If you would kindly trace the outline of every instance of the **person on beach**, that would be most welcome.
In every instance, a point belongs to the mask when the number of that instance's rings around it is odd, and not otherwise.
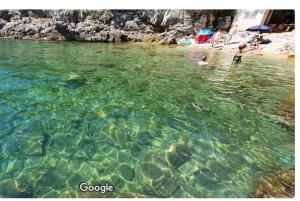
[[[233,58],[233,62],[238,63],[242,61],[241,59],[243,55],[242,56],[243,52],[243,48],[244,50],[246,48],[246,44],[241,44],[240,46],[239,44],[239,49],[238,50],[234,56]]]
[[[251,44],[251,50],[255,50],[259,49],[259,46],[260,42],[258,38],[255,38]]]
[[[210,44],[211,42],[212,46],[215,46],[224,42],[225,42],[226,38],[225,34],[224,34],[223,30],[219,29],[213,36],[210,40]]]
[[[230,30],[228,35],[227,42],[228,44],[231,40],[235,40],[238,30],[238,25],[234,25]]]
[[[206,62],[207,58],[206,56],[202,56],[200,61],[197,63],[201,66],[207,66],[208,64],[207,60]]]

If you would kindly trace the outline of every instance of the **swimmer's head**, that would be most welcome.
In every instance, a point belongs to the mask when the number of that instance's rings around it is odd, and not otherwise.
[[[207,57],[205,55],[201,57],[201,60],[205,62],[207,59]]]

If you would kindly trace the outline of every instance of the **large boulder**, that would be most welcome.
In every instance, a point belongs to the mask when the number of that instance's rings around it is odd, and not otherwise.
[[[138,31],[139,29],[139,27],[137,23],[135,22],[137,21],[132,20],[131,21],[127,21],[125,24],[124,29],[126,31]]]
[[[90,11],[84,10],[57,10],[59,11],[54,11],[52,14],[54,19],[57,21],[62,21],[66,23],[75,23],[83,22],[90,13]]]
[[[9,21],[10,20],[12,16],[11,12],[8,11],[10,10],[0,10],[0,19],[2,19],[6,21]]]
[[[183,23],[184,21],[184,17],[185,11],[181,10],[168,10],[166,11],[165,11],[163,19],[161,23],[162,26],[170,25],[174,25],[178,23]]]
[[[4,27],[7,22],[6,20],[0,18],[0,28],[1,30],[3,26]]]
[[[164,12],[166,11],[162,10],[154,10],[150,11],[150,22],[151,24],[156,26],[160,26],[164,18]]]
[[[179,32],[175,30],[173,30],[169,32],[162,33],[158,35],[160,40],[160,44],[165,45],[176,44],[177,41],[176,38],[179,37],[177,36],[182,34],[178,34]]]

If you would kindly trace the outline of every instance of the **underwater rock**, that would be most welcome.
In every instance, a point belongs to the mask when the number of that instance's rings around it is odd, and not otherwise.
[[[71,89],[75,89],[80,87],[86,84],[87,80],[86,78],[75,78],[73,79],[72,79],[65,81],[64,87],[67,88]]]
[[[136,140],[135,142],[140,145],[143,146],[151,146],[152,144],[152,142],[150,138],[150,133],[147,131],[141,131],[143,132],[139,132],[137,135]]]
[[[126,150],[121,150],[117,152],[118,154],[118,160],[120,163],[131,162],[129,161],[134,161],[134,157],[130,154],[131,153]]]
[[[141,153],[142,155],[142,149],[138,144],[132,143],[131,142],[129,149],[130,147],[130,152],[131,150],[130,154],[135,157],[138,157]]]
[[[286,171],[280,172],[276,175],[267,176],[260,181],[256,187],[256,188],[252,194],[251,192],[251,197],[256,198],[293,198],[295,195],[295,170],[291,169]]]
[[[12,156],[18,156],[16,155],[23,156],[42,156],[43,154],[43,145],[44,137],[42,136],[36,136],[32,137],[21,135],[15,135],[13,134],[3,140],[0,144],[0,156],[6,158],[8,158]]]
[[[295,120],[295,94],[289,94],[287,98],[283,100],[282,105],[283,113],[282,111],[282,116],[283,116],[288,120],[294,122]]]
[[[83,181],[85,181],[85,178],[80,175],[81,174],[75,173],[71,175],[67,181],[68,185],[68,186],[73,187],[78,187],[79,184]]]
[[[119,171],[123,178],[127,179],[125,180],[133,181],[134,177],[135,177],[135,173],[134,169],[130,166],[126,164],[121,164],[119,167]]]
[[[119,146],[122,147],[127,147],[127,143],[132,141],[130,134],[123,129],[117,128],[113,129],[111,129],[112,131],[111,130],[111,135]]]
[[[3,121],[0,125],[0,138],[3,137],[7,136],[13,133],[15,129],[12,123],[3,123]]]
[[[177,169],[187,162],[190,158],[191,160],[192,155],[191,151],[183,144],[176,144],[174,148],[174,152],[169,152],[167,155],[168,162],[176,169]]]
[[[204,186],[209,189],[212,190],[216,189],[221,180],[215,174],[215,173],[208,169],[202,169],[195,172],[194,173],[195,178],[198,184],[201,184],[199,185]]]
[[[49,168],[45,173],[39,183],[38,186],[43,187],[47,186],[51,186],[52,188],[57,190],[66,188],[67,184],[66,182],[70,177],[70,173],[67,173],[67,171],[56,171],[62,169],[58,166],[55,168]]]
[[[158,181],[154,181],[153,184],[154,192],[157,197],[162,197],[164,198],[171,197],[181,186],[178,181],[178,179],[176,176],[172,175],[170,173],[165,175],[164,175],[163,179]]]
[[[146,162],[142,163],[140,167],[143,174],[147,177],[154,180],[159,178],[163,175],[163,171],[158,167],[154,164],[149,162]]]
[[[100,67],[108,68],[112,68],[117,66],[115,64],[107,63],[102,63],[101,65],[100,63]]]
[[[66,191],[62,193],[61,192],[60,198],[77,198],[78,196],[76,191]]]
[[[123,187],[125,185],[125,181],[120,177],[114,174],[114,175],[111,176],[111,183],[114,187],[115,189],[119,189]]]
[[[32,198],[33,196],[33,190],[29,183],[27,181],[20,179],[7,179],[9,180],[5,180],[0,183],[0,197],[15,198]]]
[[[175,146],[175,151],[178,156],[183,160],[186,161],[190,159],[192,155],[191,151],[184,145],[183,144],[179,144]]]

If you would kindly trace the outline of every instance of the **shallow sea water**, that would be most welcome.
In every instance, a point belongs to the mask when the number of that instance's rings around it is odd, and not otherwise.
[[[196,197],[249,197],[262,176],[294,168],[294,125],[281,116],[283,100],[294,94],[294,62],[280,58],[246,54],[241,64],[231,64],[232,54],[218,51],[139,44],[111,44],[68,42],[49,42],[0,40],[0,197]],[[79,192],[80,181],[95,184],[107,182],[115,186],[115,192],[108,194]],[[201,68],[196,64],[202,54],[207,55],[211,68]]]

